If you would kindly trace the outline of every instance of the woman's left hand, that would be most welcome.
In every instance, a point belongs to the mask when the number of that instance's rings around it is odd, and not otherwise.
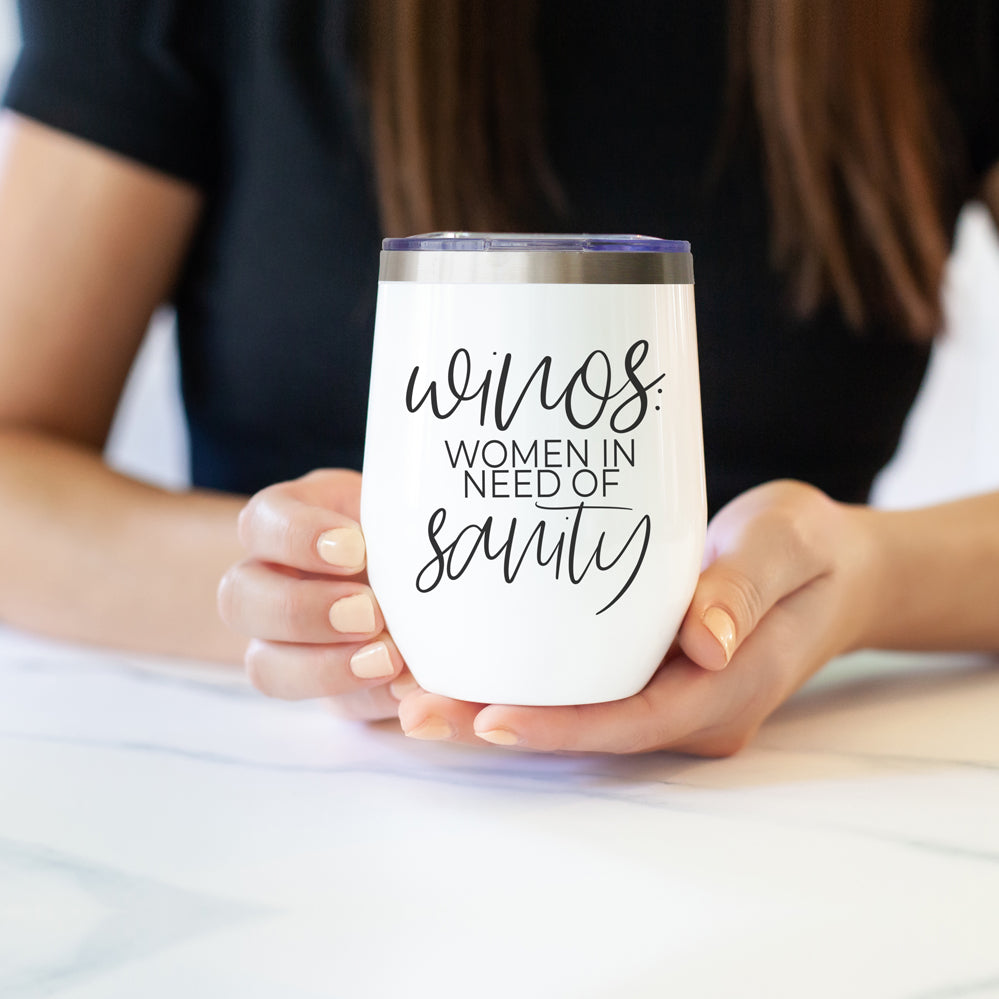
[[[645,689],[630,698],[606,703],[561,707],[532,707],[472,704],[425,692],[414,684],[398,709],[403,729],[412,737],[521,747],[529,750],[629,753],[669,750],[707,756],[728,756],[747,744],[767,716],[830,658],[860,646],[876,611],[876,549],[871,510],[836,503],[815,488],[798,482],[779,481],[755,488],[728,504],[709,524],[703,571],[674,647]]]

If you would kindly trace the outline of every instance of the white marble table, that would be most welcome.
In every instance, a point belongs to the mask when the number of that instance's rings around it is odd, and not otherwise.
[[[423,997],[619,999],[714,997],[925,999],[999,996],[999,667],[978,659],[861,656],[835,663],[776,716],[753,747],[729,761],[700,761],[665,754],[633,758],[546,756],[411,742],[390,725],[359,727],[332,718],[321,705],[268,702],[229,671],[50,644],[0,629],[0,995],[5,999],[197,999]]]

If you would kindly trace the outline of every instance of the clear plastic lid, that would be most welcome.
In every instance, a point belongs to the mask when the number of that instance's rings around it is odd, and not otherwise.
[[[647,253],[690,253],[690,242],[682,240],[671,240],[635,234],[538,234],[458,232],[451,231],[421,234],[408,237],[383,239],[382,248],[388,251],[480,251],[491,252],[515,251]]]

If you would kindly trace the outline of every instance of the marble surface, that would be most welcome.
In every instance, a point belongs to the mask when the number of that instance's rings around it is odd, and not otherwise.
[[[232,671],[59,645],[0,630],[0,995],[7,999],[158,999],[162,997],[510,997],[830,997],[923,999],[999,996],[999,666],[970,657],[857,656],[834,663],[778,713],[750,749],[729,760],[705,761],[663,754],[632,758],[539,755],[411,742],[392,725],[362,726],[335,719],[319,703],[268,702]]]

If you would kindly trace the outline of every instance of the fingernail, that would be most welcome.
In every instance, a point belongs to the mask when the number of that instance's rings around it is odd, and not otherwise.
[[[521,737],[511,730],[504,728],[496,728],[481,732],[476,731],[476,736],[492,744],[502,746],[509,746],[516,745],[522,742]]]
[[[334,566],[342,568],[361,568],[365,561],[365,543],[361,532],[355,528],[338,528],[325,531],[318,539],[317,550],[321,559]]]
[[[395,670],[387,647],[384,642],[377,642],[365,646],[359,649],[350,657],[349,664],[351,672],[357,677],[363,679],[383,678],[392,675]]]
[[[709,608],[702,616],[702,622],[724,650],[726,665],[729,661],[734,651],[736,638],[734,622],[728,613],[720,607],[714,606]]]
[[[367,594],[361,593],[342,598],[334,603],[329,612],[329,619],[333,628],[340,633],[355,634],[364,634],[374,631],[375,625],[375,609],[371,599]]]
[[[420,688],[413,675],[405,674],[389,684],[389,689],[392,696],[401,701],[410,693]]]
[[[430,741],[439,741],[453,738],[456,733],[452,725],[444,719],[436,716],[430,716],[419,725],[413,729],[405,731],[405,735],[411,738]]]

